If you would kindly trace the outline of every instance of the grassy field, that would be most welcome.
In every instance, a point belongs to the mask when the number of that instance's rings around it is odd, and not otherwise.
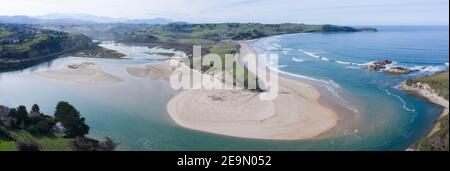
[[[0,151],[16,151],[16,149],[13,141],[5,140],[7,139],[0,138]]]
[[[433,89],[441,96],[448,100],[449,100],[449,71],[444,71],[431,76],[415,78],[411,79],[407,81],[407,85],[411,85],[418,82],[428,84]]]
[[[12,32],[9,31],[2,27],[0,27],[0,39],[6,37],[8,37],[12,35]]]
[[[43,151],[71,151],[71,143],[72,139],[68,139],[64,138],[60,134],[41,136],[43,135],[32,135],[26,131],[22,130],[12,130],[10,132],[13,138],[17,141],[33,141],[39,144],[40,146],[40,150]]]
[[[23,43],[17,44],[12,44],[4,45],[3,47],[4,49],[13,50],[21,52],[27,51],[31,49],[33,45],[35,45],[44,41],[48,40],[49,37],[46,35],[40,34],[42,35],[37,35],[36,37],[29,41]]]

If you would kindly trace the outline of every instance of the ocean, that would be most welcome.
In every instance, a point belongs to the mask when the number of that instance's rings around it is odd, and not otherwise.
[[[160,80],[151,81],[129,76],[123,68],[124,65],[140,65],[158,61],[161,57],[142,53],[147,49],[128,47],[110,47],[132,55],[130,60],[121,60],[67,57],[61,58],[20,71],[0,73],[0,104],[11,106],[25,105],[29,108],[37,102],[45,114],[52,115],[58,101],[65,100],[74,105],[86,119],[91,128],[89,137],[100,138],[107,136],[120,143],[119,150],[273,150],[287,150],[291,151],[320,150],[404,150],[428,133],[441,113],[442,108],[397,89],[396,86],[407,79],[413,77],[432,74],[438,71],[448,69],[449,53],[448,27],[417,26],[405,27],[377,27],[380,32],[338,33],[313,33],[276,36],[261,39],[252,44],[253,48],[261,52],[280,54],[278,70],[283,74],[293,78],[308,79],[327,88],[328,93],[323,94],[337,100],[356,114],[348,120],[339,121],[353,126],[343,126],[335,130],[338,136],[326,137],[309,140],[286,141],[245,139],[212,134],[182,128],[172,121],[166,111],[166,103],[178,92],[171,89],[167,82]],[[86,60],[106,65],[105,70],[126,80],[126,82],[114,86],[104,85],[83,85],[54,81],[37,76],[34,72],[57,67],[66,62],[74,60]],[[420,70],[420,72],[406,75],[392,75],[382,72],[371,72],[364,69],[365,65],[373,61],[386,59],[393,60],[395,66],[401,66]]]

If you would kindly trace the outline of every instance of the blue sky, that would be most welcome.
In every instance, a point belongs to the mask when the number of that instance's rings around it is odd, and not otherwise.
[[[350,25],[448,25],[449,15],[449,0],[78,0],[74,1],[56,0],[0,0],[1,4],[0,9],[0,15],[26,15],[35,16],[44,15],[50,13],[79,13],[118,18],[148,18],[161,17],[168,18],[173,20],[191,22],[249,22],[272,23],[292,22],[299,23],[324,24],[324,23]]]

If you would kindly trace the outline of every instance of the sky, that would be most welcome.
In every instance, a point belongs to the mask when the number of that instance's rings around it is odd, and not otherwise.
[[[203,23],[226,22],[289,23],[323,24],[360,25],[449,25],[449,0],[76,0],[72,1],[62,0],[0,0],[0,15],[18,15],[39,16],[51,13],[86,14],[118,18],[141,19],[160,17],[167,18],[176,21]]]

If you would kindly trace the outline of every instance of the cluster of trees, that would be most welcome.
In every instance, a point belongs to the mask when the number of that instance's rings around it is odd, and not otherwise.
[[[89,127],[85,122],[85,118],[80,116],[80,112],[73,106],[67,102],[62,101],[64,102],[59,102],[56,107],[56,110],[54,114],[55,118],[58,122],[61,122],[65,130],[64,132],[66,137],[71,138],[79,137],[83,137],[87,134],[89,133]]]
[[[47,116],[40,112],[40,107],[36,104],[32,106],[32,111],[28,112],[26,107],[21,105],[16,108],[10,109],[9,114],[5,121],[4,120],[4,125],[6,128],[13,129],[25,129],[29,132],[35,134],[48,134],[56,123],[55,119],[51,116]]]
[[[81,117],[79,111],[73,106],[67,102],[59,102],[56,107],[56,110],[54,114],[55,117],[46,115],[40,112],[40,107],[36,104],[34,104],[29,112],[28,112],[26,107],[22,105],[16,108],[10,109],[8,116],[5,120],[3,124],[7,129],[24,129],[33,134],[46,134],[50,133],[59,121],[64,129],[63,132],[66,138],[84,137],[85,135],[89,133],[89,126],[85,122],[85,118]]]
[[[0,123],[0,136],[13,140],[15,139],[8,133],[8,129],[23,129],[32,134],[46,135],[54,133],[55,131],[64,133],[64,138],[69,138],[73,139],[73,145],[72,149],[78,151],[114,151],[118,144],[108,138],[103,142],[86,137],[85,135],[89,134],[89,127],[85,122],[85,118],[81,116],[79,111],[73,106],[67,102],[62,101],[57,104],[54,116],[55,117],[46,115],[40,112],[40,107],[36,104],[32,106],[32,107],[29,113],[26,107],[21,105],[16,108],[10,109],[7,117],[3,123]],[[39,146],[36,142],[26,141],[27,142],[16,141],[16,146],[18,150],[31,151],[35,151],[39,150]]]

